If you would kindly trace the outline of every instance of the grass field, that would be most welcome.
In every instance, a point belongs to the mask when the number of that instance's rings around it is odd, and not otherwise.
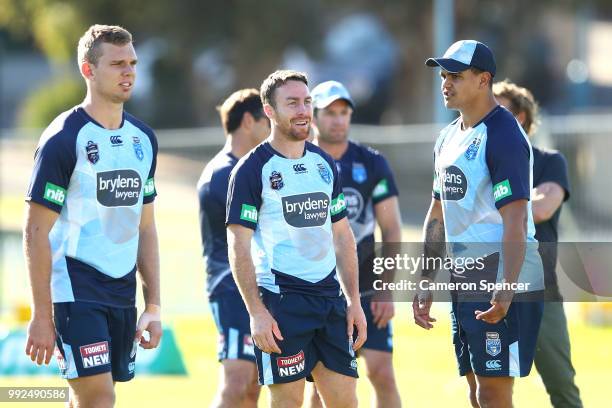
[[[160,194],[155,203],[160,240],[164,321],[174,328],[189,375],[184,377],[152,377],[138,376],[130,383],[117,385],[117,407],[206,407],[212,401],[217,384],[216,332],[206,304],[204,292],[204,272],[201,258],[195,182],[202,164],[162,155],[159,160],[157,182]],[[457,376],[446,305],[434,304],[434,315],[440,320],[434,330],[427,332],[412,324],[409,304],[399,303],[394,324],[396,352],[394,358],[400,392],[405,406],[451,407],[468,407],[465,381]],[[2,190],[0,197],[0,226],[11,238],[2,243],[0,258],[0,299],[6,315],[11,313],[11,307],[29,302],[29,291],[19,242],[23,205],[22,195],[26,188],[31,168],[31,149],[9,149],[5,147],[0,152],[0,183]],[[589,326],[581,320],[580,305],[568,305],[574,364],[577,371],[576,379],[587,407],[611,406],[608,388],[612,375],[612,329]],[[528,377],[518,381],[515,390],[515,406],[520,407],[549,407],[547,396],[538,375],[533,373]],[[0,386],[60,386],[65,383],[57,377],[0,377]],[[360,406],[370,406],[371,391],[366,379],[358,381]],[[404,230],[404,240],[418,240],[418,227]],[[260,406],[267,406],[267,391],[263,391]],[[12,404],[21,408],[26,404]]]

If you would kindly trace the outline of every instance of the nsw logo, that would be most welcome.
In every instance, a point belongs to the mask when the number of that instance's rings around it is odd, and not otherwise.
[[[485,343],[486,353],[494,357],[501,353],[501,340],[498,332],[486,332],[486,338]]]
[[[360,184],[366,181],[367,177],[367,172],[365,166],[361,163],[355,162],[352,166],[352,177],[355,182]]]
[[[300,352],[294,355],[286,357],[276,357],[276,363],[278,368],[278,372],[280,377],[284,377],[296,375],[300,373],[304,370],[305,366],[304,352],[301,350]]]
[[[100,204],[107,207],[119,207],[132,206],[137,204],[139,200],[142,187],[142,182],[140,176],[135,170],[129,169],[122,169],[110,171],[100,172],[96,174],[97,184],[97,199]]]
[[[468,147],[465,153],[465,158],[468,160],[473,160],[477,155],[481,141],[480,137],[476,137]]]
[[[283,188],[284,186],[283,178],[281,173],[276,171],[272,171],[269,178],[270,182],[270,185],[273,190],[279,190]]]
[[[458,167],[453,165],[448,167],[443,171],[441,176],[442,192],[442,196],[444,200],[457,201],[463,199],[466,194],[468,186],[468,182],[466,177],[462,170]]]
[[[310,193],[287,196],[282,198],[283,215],[286,222],[290,225],[297,228],[321,226],[325,224],[329,211],[329,197],[323,192]]]
[[[326,166],[322,163],[318,163],[317,166],[320,175],[323,180],[328,184],[331,182],[331,175],[329,171]]]
[[[115,135],[117,136],[110,136],[110,141],[112,146],[114,147],[121,146],[123,145],[123,141],[120,135]]]
[[[140,160],[143,160],[144,156],[144,154],[140,140],[141,139],[137,136],[133,136],[132,141],[133,139],[133,146],[136,157]]]
[[[501,360],[487,360],[485,364],[487,372],[488,371],[496,371],[501,370],[502,366],[501,365]]]
[[[308,171],[303,163],[299,163],[292,166],[296,174],[300,174],[307,173]]]
[[[108,342],[106,341],[85,345],[80,347],[80,352],[83,365],[84,368],[90,368],[108,364],[110,364]]]
[[[90,163],[95,164],[99,161],[100,155],[99,157],[99,152],[98,145],[92,141],[91,140],[87,142],[87,144],[85,148],[88,160]]]

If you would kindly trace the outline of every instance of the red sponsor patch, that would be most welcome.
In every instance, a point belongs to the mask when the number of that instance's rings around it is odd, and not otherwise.
[[[100,342],[82,346],[80,348],[80,353],[82,357],[88,357],[108,353],[108,341]]]
[[[277,365],[279,368],[282,367],[286,367],[295,365],[304,361],[304,353],[305,352],[301,351],[300,352],[292,356],[284,357],[277,357]]]

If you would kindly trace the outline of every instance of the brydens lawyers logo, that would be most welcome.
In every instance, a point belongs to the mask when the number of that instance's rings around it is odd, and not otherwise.
[[[321,226],[325,224],[329,211],[329,198],[324,192],[314,192],[312,193],[301,194],[282,197],[282,204],[284,219],[290,225],[297,228]]]
[[[80,352],[84,368],[90,368],[108,364],[110,363],[109,354],[108,341],[100,342],[82,346],[80,348]]]
[[[286,357],[277,357],[276,360],[280,378],[281,377],[292,376],[300,373],[304,370],[305,366],[304,352],[300,350],[300,352],[294,355]]]

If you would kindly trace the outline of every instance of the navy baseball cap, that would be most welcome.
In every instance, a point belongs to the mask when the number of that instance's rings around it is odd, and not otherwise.
[[[348,91],[341,82],[334,81],[327,81],[317,85],[311,92],[311,96],[313,101],[313,106],[318,109],[322,109],[328,106],[335,101],[339,99],[344,99],[354,110],[354,103]]]
[[[483,71],[489,72],[493,76],[495,76],[496,70],[496,65],[494,56],[491,50],[483,43],[473,40],[461,40],[452,44],[441,58],[430,58],[426,60],[426,65],[432,67],[438,66],[451,73],[456,73],[461,72],[471,67],[477,68]]]

